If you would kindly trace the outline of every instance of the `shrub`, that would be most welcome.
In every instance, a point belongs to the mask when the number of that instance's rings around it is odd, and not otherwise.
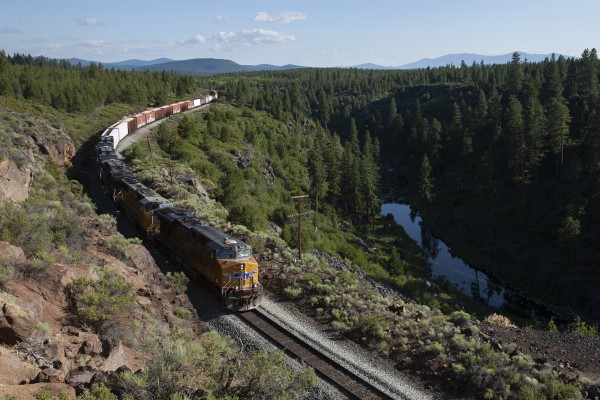
[[[10,258],[7,254],[0,254],[0,286],[4,285],[15,277],[15,271],[14,267]]]
[[[96,281],[84,278],[79,278],[69,285],[70,297],[74,304],[76,313],[80,322],[94,327],[98,327],[106,321],[120,319],[129,311],[133,303],[133,297],[131,289],[131,285],[126,282],[120,277],[108,277]]]
[[[321,283],[321,278],[317,275],[313,273],[308,273],[306,274],[300,278],[300,281],[315,286]]]
[[[454,311],[450,316],[450,321],[452,321],[456,326],[461,327],[469,326],[470,325],[471,317],[469,314],[463,311]]]
[[[184,294],[186,292],[188,283],[189,283],[189,279],[184,272],[178,272],[172,273],[169,271],[166,275],[167,279],[174,285],[175,291],[178,295]]]
[[[111,254],[118,258],[126,260],[131,258],[133,254],[133,244],[141,244],[141,240],[137,238],[125,238],[121,233],[117,233],[112,235],[107,238],[107,245],[109,250]]]
[[[439,342],[434,342],[429,345],[425,347],[425,351],[432,353],[436,355],[443,354],[445,351],[443,344]]]
[[[91,391],[78,397],[77,400],[118,400],[118,396],[114,394],[103,384],[97,385],[99,384],[93,384]]]
[[[366,341],[370,341],[372,339],[382,339],[386,336],[385,329],[385,323],[379,316],[370,314],[372,315],[367,315],[360,319],[355,329],[356,334],[361,338]]]
[[[59,395],[55,395],[53,390],[46,388],[42,388],[33,393],[34,398],[37,400],[69,400],[70,398],[65,392],[61,391]]]
[[[553,332],[558,332],[558,328],[555,322],[554,323],[554,319],[550,319],[550,320],[547,326],[548,331]]]
[[[107,234],[112,233],[115,231],[117,222],[115,217],[109,214],[102,214],[98,216],[98,223],[102,233]]]
[[[287,286],[289,287],[284,288],[284,293],[291,298],[297,298],[302,293],[302,289],[301,287],[297,287]]]
[[[577,334],[583,336],[598,336],[598,330],[593,326],[588,324],[584,321],[578,316],[573,320],[575,321],[569,326],[569,331]]]
[[[336,275],[336,281],[338,281],[351,287],[357,284],[358,279],[356,275],[349,272],[345,270],[340,270]]]
[[[546,383],[543,392],[547,399],[564,400],[577,400],[582,397],[580,392],[575,386],[558,381],[559,380],[552,379]]]
[[[180,319],[184,320],[188,320],[191,319],[192,313],[190,310],[184,307],[179,307],[174,311],[174,315]]]
[[[502,326],[508,328],[516,328],[516,327],[510,320],[510,319],[502,315],[497,314],[493,313],[495,314],[488,315],[483,321],[493,325],[497,325]]]

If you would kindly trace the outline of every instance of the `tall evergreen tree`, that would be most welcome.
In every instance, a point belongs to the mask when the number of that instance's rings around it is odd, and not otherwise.
[[[526,145],[522,111],[522,107],[517,97],[513,95],[510,99],[509,107],[507,113],[507,118],[508,154],[508,167],[511,172],[512,177],[512,181],[518,184],[523,184],[528,182],[528,177],[526,167],[527,148]]]
[[[427,202],[431,202],[433,198],[433,185],[431,175],[431,167],[427,155],[425,154],[422,160],[419,171],[418,192],[421,198]]]
[[[571,119],[568,108],[561,95],[551,100],[546,110],[546,128],[550,151],[555,156],[556,164],[556,175],[558,176],[562,170],[564,163],[564,150],[569,141],[569,124]]]
[[[511,60],[508,65],[507,85],[509,92],[513,95],[518,95],[521,89],[522,81],[524,75],[519,53],[518,52],[514,52]]]
[[[326,167],[324,161],[325,159],[323,149],[321,143],[324,140],[323,135],[319,135],[314,142],[313,146],[309,154],[309,171],[311,182],[311,190],[315,200],[315,208],[316,212],[319,212],[319,206],[327,190],[326,173]]]

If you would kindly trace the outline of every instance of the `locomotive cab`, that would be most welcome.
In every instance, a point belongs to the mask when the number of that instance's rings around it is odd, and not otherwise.
[[[208,230],[211,235],[211,241],[208,245],[211,257],[218,263],[221,274],[217,279],[221,288],[221,296],[226,306],[231,309],[237,311],[243,311],[252,309],[258,307],[262,300],[263,288],[259,281],[258,264],[256,260],[252,255],[252,248],[247,244],[237,239],[228,236],[222,232],[213,228]]]

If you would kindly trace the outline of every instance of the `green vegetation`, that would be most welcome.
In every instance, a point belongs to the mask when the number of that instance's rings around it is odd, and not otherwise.
[[[178,295],[185,294],[188,286],[189,280],[188,276],[183,272],[174,272],[176,273],[167,272],[166,276],[169,281],[174,285],[175,291]]]
[[[122,278],[107,271],[104,276],[97,280],[82,278],[76,279],[70,286],[69,290],[79,322],[96,328],[108,321],[117,321],[127,316],[131,310],[133,303],[133,295],[131,289],[131,285],[125,282]]]
[[[141,240],[138,238],[125,238],[122,234],[118,233],[111,235],[106,238],[107,246],[108,249],[111,254],[119,258],[124,260],[131,259],[134,251],[133,245],[137,244],[141,244]]]

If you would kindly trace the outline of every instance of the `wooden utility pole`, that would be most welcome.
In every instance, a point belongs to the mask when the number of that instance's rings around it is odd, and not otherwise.
[[[301,260],[302,254],[302,222],[307,220],[310,212],[302,212],[302,199],[308,197],[308,195],[302,195],[300,189],[297,196],[292,196],[292,200],[297,200],[297,213],[295,214],[289,215],[289,217],[294,219],[294,222],[297,222],[298,226],[298,259]]]
[[[152,147],[150,137],[147,138],[147,139],[150,152],[151,156],[151,163],[154,164],[154,156]]]

